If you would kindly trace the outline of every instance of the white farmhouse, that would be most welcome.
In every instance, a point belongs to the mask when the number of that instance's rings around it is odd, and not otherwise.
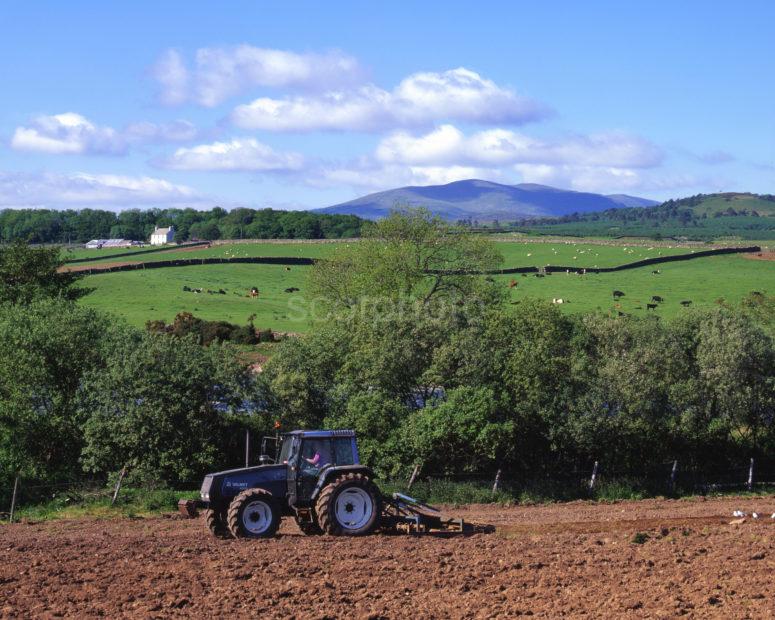
[[[150,240],[150,245],[162,245],[172,243],[174,239],[174,225],[167,228],[156,228],[152,234]]]

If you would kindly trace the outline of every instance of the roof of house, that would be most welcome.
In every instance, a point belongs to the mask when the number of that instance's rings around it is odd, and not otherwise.
[[[157,228],[155,229],[153,234],[168,234],[172,229],[172,227],[167,227],[165,228]]]

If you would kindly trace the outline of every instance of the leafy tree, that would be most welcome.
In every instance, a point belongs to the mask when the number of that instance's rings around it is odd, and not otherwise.
[[[105,316],[71,303],[58,300],[40,300],[25,306],[0,306],[0,471],[7,477],[18,471],[27,477],[48,480],[77,477],[80,471],[79,458],[83,446],[82,425],[90,413],[77,407],[78,394],[84,375],[102,367],[105,357],[120,333],[112,327]]]
[[[392,212],[390,216],[366,228],[361,242],[339,247],[329,259],[316,261],[310,280],[313,292],[335,305],[343,307],[353,307],[366,298],[396,301],[402,299],[418,300],[426,306],[438,300],[450,302],[475,299],[491,300],[495,290],[480,278],[472,277],[474,273],[497,268],[503,260],[491,240],[451,226],[424,209],[408,209]]]
[[[244,367],[237,362],[235,352],[227,347],[201,347],[193,338],[176,338],[155,334],[145,334],[135,343],[126,340],[111,350],[104,367],[88,374],[84,379],[80,407],[89,416],[84,426],[83,464],[86,470],[92,472],[112,472],[128,465],[136,479],[161,481],[172,485],[194,480],[217,464],[224,464],[230,412],[236,412],[252,392],[251,379]]]
[[[59,248],[33,248],[20,240],[8,246],[0,246],[0,303],[22,304],[29,303],[36,298],[61,297],[68,299],[74,299],[87,292],[73,286],[80,276],[70,272],[57,272],[63,264],[60,254]]]

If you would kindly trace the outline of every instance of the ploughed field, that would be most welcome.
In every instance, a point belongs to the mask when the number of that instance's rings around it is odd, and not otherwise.
[[[401,617],[476,618],[524,615],[547,617],[693,617],[764,618],[775,614],[775,520],[768,518],[775,510],[774,497],[698,500],[654,500],[600,504],[581,502],[534,507],[467,506],[447,511],[473,522],[495,526],[495,532],[449,536],[375,535],[365,538],[304,537],[287,518],[276,539],[219,541],[208,534],[201,519],[167,518],[57,521],[0,526],[0,617],[131,617],[210,616],[308,618],[339,617]],[[733,510],[764,513],[760,519],[731,525]]]

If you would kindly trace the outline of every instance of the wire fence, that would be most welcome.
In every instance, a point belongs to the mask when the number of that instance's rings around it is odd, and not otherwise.
[[[674,496],[697,493],[701,494],[725,491],[753,491],[767,487],[775,487],[775,459],[752,459],[741,462],[735,462],[723,467],[682,467],[680,460],[651,464],[638,471],[607,469],[604,461],[597,461],[584,468],[580,467],[557,472],[548,472],[532,475],[523,471],[512,472],[505,469],[462,472],[424,471],[422,465],[415,466],[410,477],[386,482],[388,488],[409,492],[414,490],[425,496],[432,494],[442,499],[445,493],[459,497],[470,497],[472,501],[505,496],[514,498],[531,497],[550,499],[608,498],[625,497],[629,494]],[[12,521],[21,508],[54,502],[61,507],[97,501],[119,500],[123,475],[113,479],[84,479],[46,483],[15,477],[10,485],[0,487],[0,520]],[[202,479],[180,481],[173,490],[163,483],[147,483],[132,490],[137,493],[150,495],[156,491],[175,493],[198,490]],[[467,487],[461,495],[454,487]]]

